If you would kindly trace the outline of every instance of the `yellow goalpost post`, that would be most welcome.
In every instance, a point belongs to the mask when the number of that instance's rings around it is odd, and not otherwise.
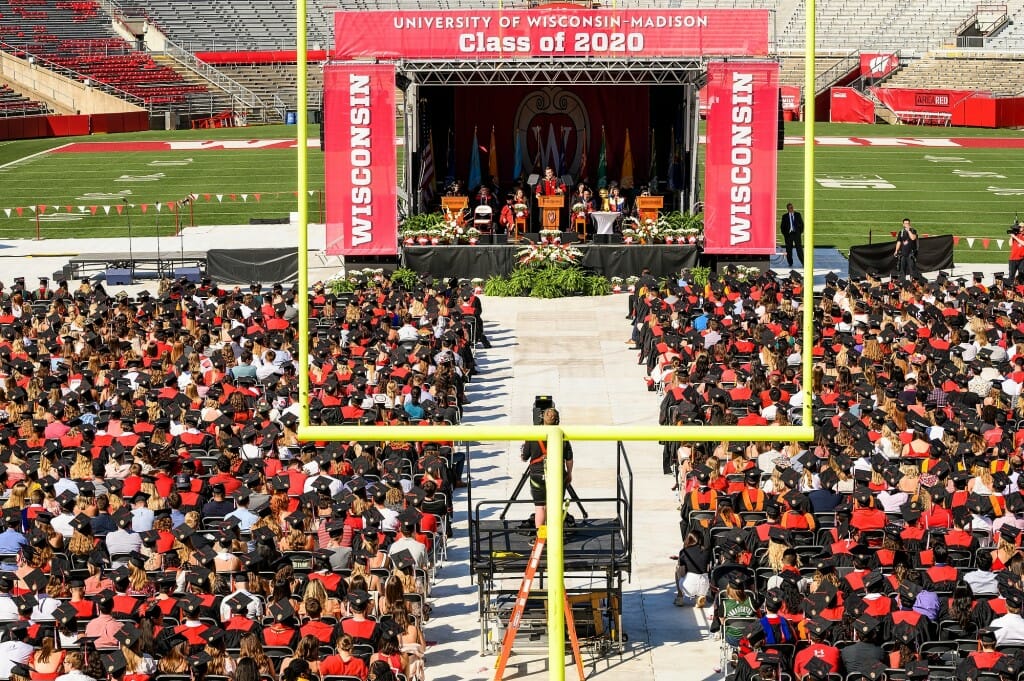
[[[802,265],[804,272],[802,330],[802,425],[777,427],[757,426],[597,426],[593,425],[525,426],[310,426],[309,364],[308,177],[307,39],[306,34],[307,0],[297,0],[296,22],[297,92],[297,207],[298,215],[299,393],[300,415],[298,434],[300,440],[338,441],[359,440],[385,440],[408,441],[430,440],[495,441],[541,440],[546,442],[547,507],[554,509],[562,507],[563,474],[562,439],[582,441],[812,441],[814,436],[809,379],[812,373],[813,311],[814,187],[815,0],[806,2],[806,59],[804,79],[804,209],[805,238]],[[548,519],[547,559],[548,595],[547,629],[549,633],[548,665],[550,681],[565,681],[564,571],[563,513],[551,513]]]

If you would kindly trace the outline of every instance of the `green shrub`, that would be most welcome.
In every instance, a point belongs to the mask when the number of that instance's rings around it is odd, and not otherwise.
[[[391,278],[393,285],[398,286],[407,291],[413,290],[416,286],[418,282],[418,275],[414,270],[407,268],[398,268],[392,273]]]

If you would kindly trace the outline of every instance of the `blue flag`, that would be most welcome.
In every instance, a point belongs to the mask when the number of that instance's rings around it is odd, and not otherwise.
[[[479,147],[477,132],[474,128],[474,135],[472,144],[467,182],[467,188],[470,192],[474,192],[481,184],[481,173]]]

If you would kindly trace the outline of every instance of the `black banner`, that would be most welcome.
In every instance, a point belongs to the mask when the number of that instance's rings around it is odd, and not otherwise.
[[[493,275],[507,275],[514,268],[520,246],[407,246],[402,249],[403,265],[422,273],[429,273],[436,276],[486,279]],[[648,268],[655,277],[671,276],[678,273],[681,269],[697,265],[698,250],[695,246],[659,245],[603,245],[599,246],[577,246],[583,254],[581,264],[606,277],[639,275],[644,268]]]
[[[896,241],[851,247],[849,258],[849,276],[861,276],[868,274],[883,276],[894,274],[896,270],[896,259],[894,255]],[[924,273],[953,268],[953,239],[951,235],[918,238],[918,254],[916,262],[916,271]]]
[[[218,249],[207,251],[207,274],[218,283],[248,284],[255,281],[264,284],[297,282],[298,276],[298,258],[296,249],[274,248],[276,249],[246,249],[232,250]]]

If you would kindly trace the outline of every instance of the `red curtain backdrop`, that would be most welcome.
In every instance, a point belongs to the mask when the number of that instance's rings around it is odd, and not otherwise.
[[[859,123],[874,123],[874,103],[861,93],[853,88],[839,87],[832,87],[830,93],[830,122]]]
[[[324,66],[324,87],[326,203],[326,252],[332,255],[388,255],[397,253],[397,158],[395,142],[395,66],[352,62]]]
[[[455,92],[455,157],[457,177],[467,178],[474,126],[477,130],[478,143],[485,147],[489,144],[491,125],[495,126],[498,149],[499,179],[503,185],[511,184],[515,160],[514,128],[520,107],[527,111],[519,119],[525,130],[521,140],[524,151],[523,173],[542,172],[542,168],[534,169],[533,160],[537,157],[538,147],[534,128],[540,126],[541,152],[549,145],[549,129],[553,129],[556,146],[561,153],[563,145],[568,151],[570,172],[574,164],[578,168],[581,154],[578,140],[584,135],[580,121],[585,123],[586,167],[590,185],[596,187],[602,124],[606,131],[608,180],[618,180],[622,164],[626,129],[629,129],[636,187],[647,181],[650,149],[649,87],[617,85],[611,86],[556,87],[557,91],[535,86],[457,88]],[[482,171],[485,177],[487,154],[481,149]],[[560,129],[564,127],[571,128],[564,139]],[[435,130],[435,139],[446,131]]]
[[[708,102],[705,193],[705,252],[713,254],[774,254],[776,249],[775,228],[779,77],[779,65],[775,62],[731,62],[710,62],[708,70]]]

